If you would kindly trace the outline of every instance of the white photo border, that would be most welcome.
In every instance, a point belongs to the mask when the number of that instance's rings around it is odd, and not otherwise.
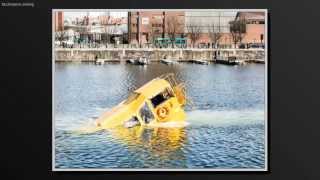
[[[221,172],[225,171],[234,172],[240,171],[249,172],[265,172],[269,170],[269,166],[268,162],[269,158],[268,139],[269,139],[268,134],[268,88],[268,64],[269,66],[268,51],[269,48],[268,43],[268,9],[52,9],[52,72],[52,171],[207,171],[217,171]],[[111,12],[128,11],[157,11],[161,10],[170,11],[218,11],[223,12],[227,11],[250,12],[265,12],[265,87],[265,96],[264,119],[264,124],[265,154],[265,159],[264,168],[210,168],[196,169],[188,168],[180,169],[176,168],[172,169],[164,168],[156,168],[158,169],[150,168],[56,168],[55,165],[55,120],[54,111],[55,113],[54,104],[54,79],[55,69],[54,46],[54,40],[55,34],[53,22],[54,22],[54,12],[62,11],[67,12],[103,12],[107,10]]]

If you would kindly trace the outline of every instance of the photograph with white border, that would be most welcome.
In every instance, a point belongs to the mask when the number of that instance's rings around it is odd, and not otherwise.
[[[52,9],[52,171],[268,171],[268,39],[268,11],[264,9]]]

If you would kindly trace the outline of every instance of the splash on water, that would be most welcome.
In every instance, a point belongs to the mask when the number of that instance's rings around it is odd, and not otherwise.
[[[187,122],[165,122],[163,123],[158,123],[154,125],[150,125],[150,127],[155,127],[170,128],[179,128],[188,126],[190,124]]]
[[[246,110],[225,110],[221,111],[205,110],[197,110],[185,112],[187,113],[187,118],[185,122],[171,122],[161,123],[154,125],[148,127],[152,127],[175,128],[190,126],[209,126],[222,127],[238,125],[262,124],[264,123],[264,110],[252,110],[248,109]],[[78,127],[72,128],[72,132],[80,134],[88,134],[96,132],[102,130],[100,127],[96,126],[95,121],[96,118],[89,118],[89,119],[78,124]]]
[[[192,126],[202,125],[221,126],[243,125],[254,124],[263,124],[264,122],[264,111],[262,110],[253,110],[247,109],[249,110],[223,110],[219,111],[207,110],[199,110],[191,111],[187,112],[187,120],[190,124]]]

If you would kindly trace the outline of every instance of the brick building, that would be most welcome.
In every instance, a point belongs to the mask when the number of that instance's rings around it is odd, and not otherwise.
[[[154,38],[160,37],[164,38],[166,37],[170,37],[170,30],[172,33],[172,28],[173,24],[178,24],[175,28],[175,37],[187,37],[188,40],[186,44],[191,45],[190,34],[188,31],[188,26],[191,24],[198,26],[200,29],[200,34],[198,38],[195,43],[196,45],[201,44],[205,44],[212,43],[209,33],[211,26],[214,26],[215,30],[221,32],[221,40],[220,44],[232,44],[232,39],[229,34],[229,22],[235,19],[236,12],[227,12],[205,11],[142,11],[138,12],[128,12],[128,36],[130,43],[137,43],[143,44],[148,42],[151,43]],[[176,22],[171,24],[170,21]]]
[[[59,12],[54,12],[54,30],[57,31],[63,31],[64,29],[64,13],[61,11],[57,11]]]
[[[68,19],[68,14],[65,18],[63,12],[54,12],[54,21],[55,31],[61,31],[71,28],[80,33],[80,36],[92,36],[89,34],[94,34],[95,39],[105,41],[109,41],[109,36],[122,37],[124,43],[140,44],[153,43],[156,38],[168,38],[172,39],[177,38],[187,38],[187,44],[190,48],[191,44],[196,46],[203,45],[214,47],[213,33],[217,33],[221,36],[215,45],[229,47],[234,45],[233,38],[230,32],[230,24],[241,19],[245,19],[245,34],[241,41],[243,43],[264,43],[265,37],[265,16],[264,12],[248,12],[226,11],[212,11],[208,10],[186,11],[173,11],[169,10],[163,11],[147,11],[136,11],[122,12],[124,13],[128,13],[127,16],[112,16],[107,12],[98,16],[89,16],[89,14],[78,17],[71,21],[72,23],[65,23]],[[197,26],[199,29],[199,35],[195,41],[191,40],[190,25]]]
[[[263,43],[264,45],[265,37],[265,13],[263,12],[238,12],[235,18],[236,21],[242,19],[244,19],[246,22],[246,32],[242,40],[242,43]]]
[[[161,38],[169,37],[174,31],[175,37],[184,36],[184,12],[182,11],[139,11],[135,12],[128,12],[128,34],[129,42],[132,43],[144,44],[145,43],[152,42],[152,40],[158,37],[163,37]]]

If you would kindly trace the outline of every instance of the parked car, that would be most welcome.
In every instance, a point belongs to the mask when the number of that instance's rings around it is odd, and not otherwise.
[[[198,48],[208,48],[208,47],[207,43],[199,43],[198,46]]]
[[[62,41],[62,43],[63,47],[68,48],[72,48],[74,44],[75,43],[71,40],[65,40],[67,41]]]
[[[60,46],[61,45],[60,41],[55,41],[55,45]]]
[[[239,49],[245,49],[246,48],[246,44],[240,44],[239,47]]]
[[[248,48],[264,48],[264,44],[262,43],[250,43],[249,45],[248,43]]]

